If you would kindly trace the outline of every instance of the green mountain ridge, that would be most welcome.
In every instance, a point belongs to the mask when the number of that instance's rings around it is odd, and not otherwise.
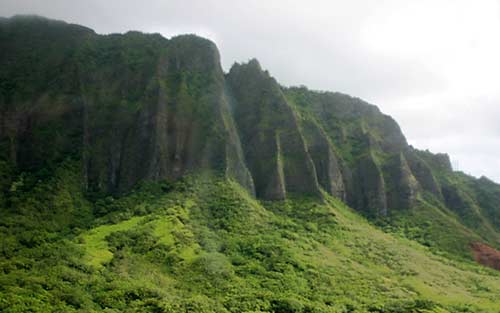
[[[192,34],[166,39],[159,35],[134,32],[101,36],[85,27],[39,17],[19,16],[0,20],[0,212],[3,217],[0,223],[0,310],[7,312],[93,311],[166,312],[498,312],[500,273],[480,266],[474,260],[500,270],[500,202],[500,186],[484,177],[478,179],[453,170],[447,155],[418,150],[408,144],[398,124],[373,105],[341,93],[313,91],[303,87],[283,87],[255,60],[235,65],[224,74],[216,45]]]

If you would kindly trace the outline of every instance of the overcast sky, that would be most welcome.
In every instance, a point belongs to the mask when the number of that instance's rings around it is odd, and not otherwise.
[[[265,0],[151,0],[88,0],[84,1],[56,0],[1,0],[0,15],[6,17],[16,14],[37,14],[87,26],[99,33],[122,32],[129,30],[160,33],[166,37],[183,33],[195,33],[215,41],[221,52],[223,66],[227,71],[234,61],[246,61],[254,57],[284,85],[305,85],[309,88],[344,92],[378,105],[383,112],[393,116],[399,123],[409,142],[417,148],[449,153],[455,169],[477,176],[485,175],[500,183],[500,0],[364,0],[325,1]]]

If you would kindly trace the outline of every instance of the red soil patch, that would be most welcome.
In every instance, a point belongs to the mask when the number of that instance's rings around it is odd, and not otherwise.
[[[473,242],[475,243],[471,243],[471,248],[473,252],[475,260],[479,263],[497,270],[500,270],[500,251],[497,250],[485,244],[477,242]]]

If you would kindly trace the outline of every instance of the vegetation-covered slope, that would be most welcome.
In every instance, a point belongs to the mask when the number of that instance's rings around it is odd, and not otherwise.
[[[325,201],[309,198],[295,198],[277,202],[258,202],[236,182],[210,175],[187,177],[175,183],[161,182],[144,184],[126,196],[119,198],[108,197],[91,202],[80,190],[77,163],[66,160],[51,178],[41,181],[26,175],[18,182],[16,190],[7,193],[10,211],[2,210],[1,231],[0,311],[5,312],[45,312],[49,311],[164,312],[495,312],[499,305],[500,273],[469,262],[457,262],[433,253],[426,247],[399,236],[387,234],[373,226],[339,201],[325,194]]]
[[[0,310],[8,312],[38,311],[260,312],[494,312],[500,305],[498,300],[500,276],[497,272],[474,264],[474,259],[495,268],[500,262],[500,208],[500,186],[485,178],[478,179],[453,171],[447,156],[410,147],[396,122],[372,105],[343,94],[282,87],[255,61],[236,65],[225,75],[221,69],[218,50],[211,41],[191,35],[168,38],[135,32],[102,36],[84,27],[38,17],[19,16],[0,20],[0,279]]]

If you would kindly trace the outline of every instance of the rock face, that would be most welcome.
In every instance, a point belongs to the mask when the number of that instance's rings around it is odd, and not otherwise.
[[[322,188],[330,194],[344,201],[347,201],[347,193],[344,181],[344,176],[342,172],[342,163],[337,154],[334,150],[334,146],[332,145],[324,131],[315,123],[309,120],[304,120],[302,123],[302,131],[306,140],[308,150],[314,164],[318,181]]]
[[[284,199],[287,192],[320,195],[319,187],[315,173],[314,165],[308,152],[297,122],[295,113],[287,102],[277,82],[265,72],[261,68],[255,59],[246,64],[233,66],[227,77],[228,82],[234,98],[234,114],[248,165],[255,183],[257,196],[266,199]]]
[[[90,191],[117,194],[125,193],[143,180],[176,179],[190,173],[208,171],[218,173],[236,181],[258,199],[281,200],[292,194],[322,197],[323,190],[367,215],[374,217],[389,215],[398,210],[411,210],[430,202],[456,216],[464,224],[485,236],[500,228],[498,204],[500,186],[485,179],[478,180],[453,171],[448,155],[421,151],[409,146],[397,123],[373,105],[340,93],[310,91],[304,87],[283,88],[254,59],[245,64],[235,64],[226,75],[221,68],[219,52],[212,42],[192,35],[176,37],[168,40],[160,36],[131,32],[120,35],[98,35],[88,28],[42,18],[20,16],[0,21],[0,161],[15,165],[18,171],[50,171],[68,156],[81,162],[85,188]]]
[[[406,209],[414,207],[421,192],[421,188],[404,155],[409,148],[407,143],[398,126],[393,119],[381,113],[377,108],[358,99],[337,93],[311,91],[304,87],[287,89],[286,94],[295,103],[298,110],[303,113],[304,120],[313,120],[315,124],[319,125],[325,136],[329,145],[334,147],[333,151],[338,151],[336,155],[337,163],[341,165],[343,188],[345,195],[344,199],[349,205],[372,216],[386,215],[392,210]],[[314,164],[321,164],[316,159]],[[327,189],[322,182],[323,188]],[[310,151],[314,150],[309,146]]]
[[[480,179],[476,180],[471,184],[476,196],[477,203],[481,210],[486,216],[496,230],[500,231],[500,185],[483,176]]]
[[[75,51],[80,42],[95,34],[88,28],[40,18],[14,17],[15,18],[0,20],[0,103],[0,153],[3,159],[9,160],[20,168],[28,170],[37,169],[49,163],[56,163],[67,156],[77,153],[81,145],[82,121],[83,103],[77,93],[78,85],[75,78],[77,65],[75,61]]]
[[[253,193],[253,183],[243,160],[243,156],[232,117],[229,113],[228,101],[225,92],[224,77],[219,62],[219,56],[216,47],[207,40],[192,36],[181,36],[173,39],[156,48],[160,52],[156,57],[156,62],[152,62],[148,73],[133,71],[126,73],[116,73],[101,66],[97,69],[91,71],[93,78],[87,81],[89,86],[99,85],[99,81],[113,81],[108,75],[118,75],[124,84],[135,80],[144,82],[142,86],[135,83],[136,98],[124,99],[121,95],[124,90],[130,90],[128,86],[120,86],[114,79],[115,86],[84,93],[88,110],[86,127],[87,145],[96,152],[90,153],[86,160],[89,184],[110,190],[126,191],[140,180],[145,179],[178,178],[190,171],[201,169],[210,169],[223,170]],[[126,68],[126,59],[123,64],[117,68]],[[107,95],[110,99],[108,103],[103,101]],[[114,64],[120,61],[117,55]]]
[[[409,209],[415,206],[420,189],[420,186],[417,180],[414,176],[402,152],[399,155],[395,156],[389,161],[385,171],[384,171],[389,178],[392,184],[388,191],[388,207],[404,209]]]
[[[355,207],[364,212],[370,216],[383,216],[387,215],[387,210],[386,185],[382,171],[375,157],[371,152],[358,161],[355,173],[355,194],[354,199],[356,200]]]
[[[83,28],[61,37],[60,33],[73,26],[40,18],[17,17],[4,23],[1,33],[7,46],[3,50],[2,62],[9,78],[21,76],[24,89],[28,85],[30,93],[15,86],[2,89],[0,140],[7,159],[25,169],[43,168],[71,154],[82,159],[87,188],[91,190],[118,193],[125,192],[144,179],[176,179],[191,171],[205,169],[221,171],[238,182],[250,192],[254,193],[253,181],[243,159],[243,154],[225,90],[225,79],[220,65],[218,50],[212,42],[195,36],[182,36],[167,40],[158,35],[149,35],[133,32],[122,35],[99,36]],[[16,39],[24,35],[19,25],[26,26],[25,32],[30,33],[40,26],[47,27],[47,31],[39,34],[38,50],[50,49],[52,45],[65,47],[66,51],[61,59],[38,60],[39,55],[28,47],[17,47]],[[10,64],[19,52],[34,63],[49,62],[44,68],[35,68],[35,74],[54,72],[53,77],[46,77],[50,81],[61,79],[62,88],[53,89],[49,86],[30,86],[31,62],[20,69]],[[59,71],[65,73],[64,80],[58,76]]]
[[[414,176],[417,180],[422,189],[430,193],[442,201],[443,197],[441,192],[441,188],[434,175],[429,165],[422,158],[418,156],[418,152],[413,149],[408,149],[404,155],[411,170]]]

